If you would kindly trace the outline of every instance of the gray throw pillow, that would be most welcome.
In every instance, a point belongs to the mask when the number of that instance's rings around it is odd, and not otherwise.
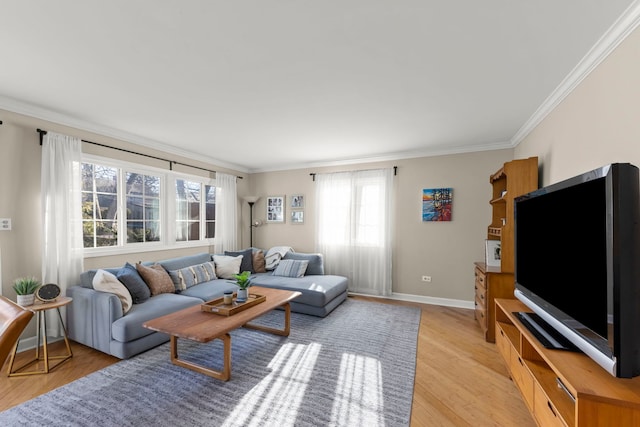
[[[251,273],[255,273],[253,266],[253,252],[251,248],[241,251],[224,251],[224,255],[236,257],[241,255],[243,256],[242,261],[240,267],[240,272],[246,271],[250,271]]]
[[[127,262],[119,271],[116,276],[125,286],[131,294],[133,303],[138,304],[142,303],[149,299],[151,295],[150,289],[137,271],[135,266]]]

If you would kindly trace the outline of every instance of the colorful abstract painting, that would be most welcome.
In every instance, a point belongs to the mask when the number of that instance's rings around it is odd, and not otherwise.
[[[451,221],[452,211],[452,188],[436,188],[432,189],[423,189],[422,202],[422,221]]]

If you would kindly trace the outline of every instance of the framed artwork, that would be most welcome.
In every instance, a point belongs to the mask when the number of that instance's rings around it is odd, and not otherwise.
[[[294,224],[303,224],[304,222],[304,211],[300,210],[295,210],[297,211],[291,211],[291,223]]]
[[[294,209],[304,208],[304,195],[300,194],[295,194],[291,196],[290,197],[291,208]]]
[[[431,189],[423,189],[422,200],[422,222],[433,221],[451,221],[452,213],[452,188],[433,188]]]
[[[285,196],[268,196],[266,206],[267,211],[266,214],[266,223],[285,223]]]
[[[486,263],[487,267],[501,267],[501,240],[486,240],[486,249],[485,253],[486,257]]]

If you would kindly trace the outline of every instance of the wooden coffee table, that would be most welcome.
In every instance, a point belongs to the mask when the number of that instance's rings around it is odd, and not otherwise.
[[[250,287],[251,294],[266,295],[266,300],[243,311],[227,316],[202,311],[200,305],[188,308],[146,322],[142,325],[149,329],[170,335],[171,362],[176,365],[187,368],[223,381],[229,380],[231,376],[231,337],[228,332],[243,327],[262,331],[288,337],[290,330],[290,301],[299,296],[300,292],[258,287]],[[217,339],[222,340],[224,345],[223,364],[223,370],[219,371],[178,358],[177,339],[182,338],[204,343]],[[284,329],[278,329],[249,323],[250,321],[278,307],[284,307]]]

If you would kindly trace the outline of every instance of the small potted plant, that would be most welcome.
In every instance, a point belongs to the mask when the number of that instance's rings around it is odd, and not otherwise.
[[[248,289],[251,285],[250,280],[251,271],[244,271],[239,274],[234,275],[235,279],[234,283],[240,288],[237,292],[237,302],[245,302],[248,298]]]
[[[17,295],[17,301],[18,305],[24,306],[28,306],[34,304],[35,292],[40,285],[40,282],[34,277],[16,279],[14,282],[13,288]]]

